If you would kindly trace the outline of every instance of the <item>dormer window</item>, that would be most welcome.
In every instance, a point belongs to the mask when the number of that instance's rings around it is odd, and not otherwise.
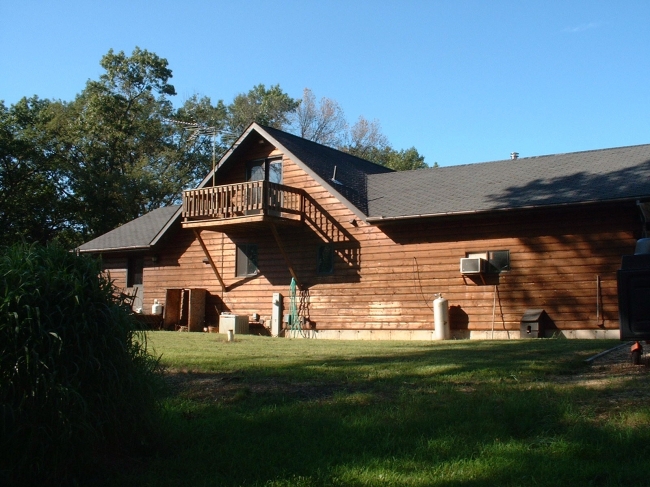
[[[276,158],[270,158],[254,160],[247,163],[246,168],[246,181],[261,181],[265,180],[274,183],[281,184],[283,175],[282,158]]]

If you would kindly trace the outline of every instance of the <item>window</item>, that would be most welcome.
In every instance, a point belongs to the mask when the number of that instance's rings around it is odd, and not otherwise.
[[[282,158],[274,158],[272,159],[262,159],[250,161],[246,165],[246,181],[260,181],[264,180],[280,184],[282,183]]]
[[[269,162],[269,182],[273,183],[282,184],[282,160],[274,160]]]
[[[236,266],[236,276],[248,276],[258,274],[258,248],[256,244],[241,244],[237,245]]]
[[[334,250],[332,245],[321,245],[318,247],[317,258],[317,270],[318,274],[329,274],[333,273],[334,267]]]
[[[246,170],[246,181],[260,181],[265,180],[265,160],[258,160],[247,163]]]
[[[135,285],[143,285],[143,279],[144,257],[128,257],[127,278],[127,287],[132,287]]]
[[[280,184],[282,183],[282,158],[275,158],[273,159],[261,159],[250,161],[246,164],[246,182],[265,181]],[[245,212],[248,215],[261,214],[261,208],[271,203],[271,206],[281,207],[281,202],[276,197],[274,201],[262,201],[263,193],[261,185],[246,189],[246,197],[247,208]]]

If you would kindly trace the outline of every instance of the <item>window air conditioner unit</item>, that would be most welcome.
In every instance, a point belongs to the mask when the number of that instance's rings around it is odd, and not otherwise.
[[[487,262],[485,259],[477,257],[471,258],[460,258],[460,270],[461,274],[483,274],[486,270]]]

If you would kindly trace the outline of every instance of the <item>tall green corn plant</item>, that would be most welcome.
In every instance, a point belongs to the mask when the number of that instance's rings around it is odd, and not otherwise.
[[[123,449],[147,441],[156,409],[152,385],[157,363],[146,351],[146,343],[131,316],[120,306],[112,283],[101,274],[98,262],[92,258],[79,256],[60,248],[19,245],[3,249],[0,261],[0,457],[0,481],[58,481],[69,478],[70,472],[78,472],[100,451]]]

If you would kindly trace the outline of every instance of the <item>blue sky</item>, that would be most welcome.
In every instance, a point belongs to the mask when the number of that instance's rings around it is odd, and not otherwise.
[[[318,98],[326,96],[339,102],[351,123],[361,116],[378,120],[393,146],[398,149],[415,146],[429,164],[449,165],[505,159],[516,150],[522,157],[650,143],[650,1],[501,1],[447,0],[248,1],[32,0],[0,0],[0,98],[9,106],[24,96],[70,100],[83,89],[86,81],[101,75],[100,59],[110,48],[130,54],[136,45],[168,60],[177,94],[173,103],[179,105],[193,93],[228,102],[257,84],[277,85],[297,99],[308,86]]]

